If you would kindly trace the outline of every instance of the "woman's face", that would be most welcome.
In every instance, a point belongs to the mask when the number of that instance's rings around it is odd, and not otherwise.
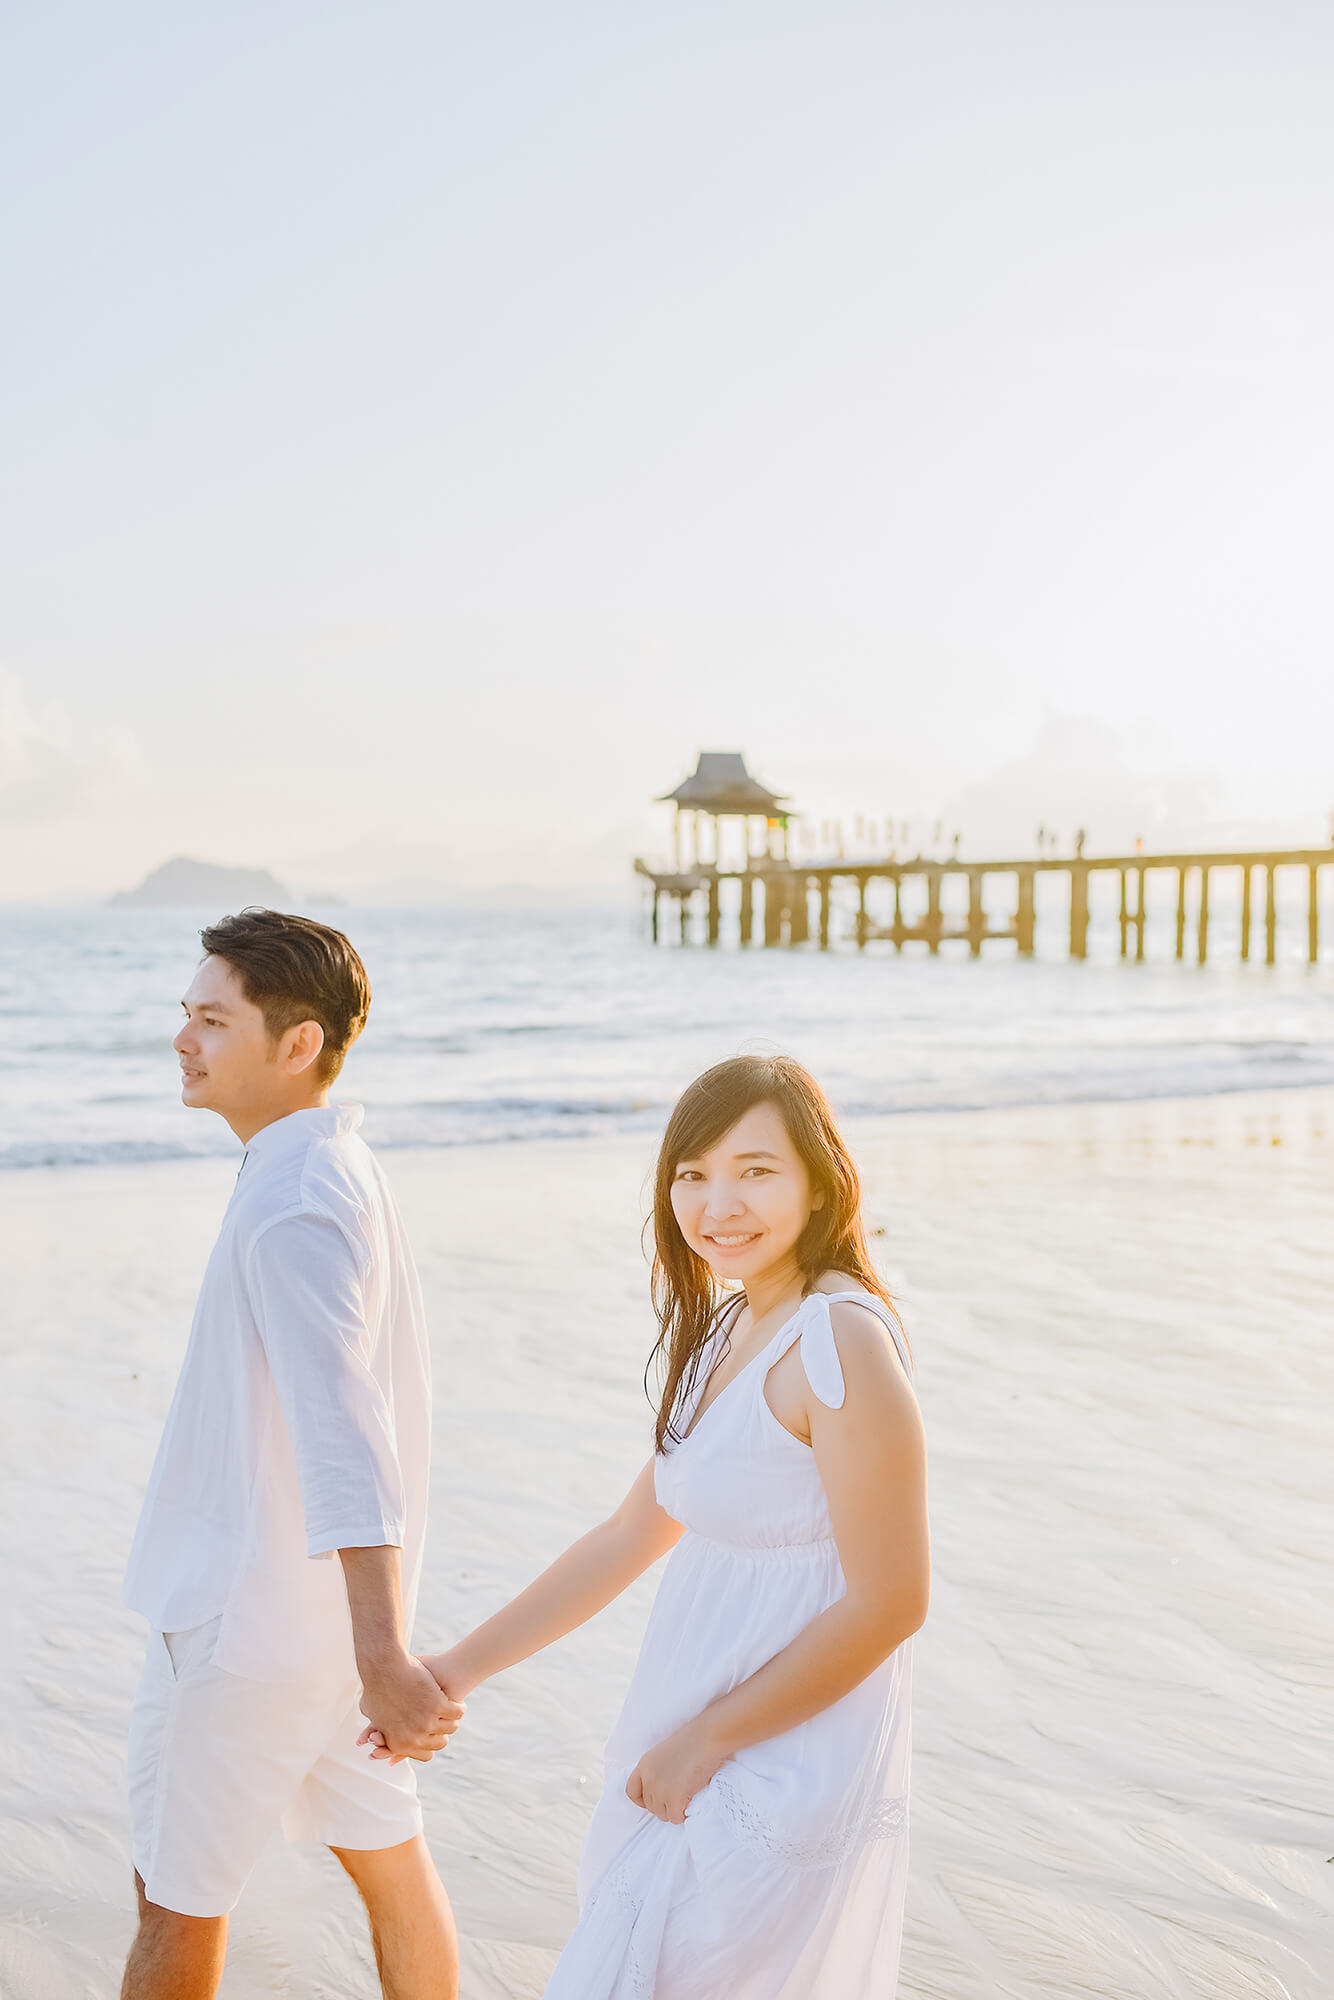
[[[793,1144],[776,1105],[767,1102],[751,1107],[707,1153],[677,1161],[671,1192],[674,1213],[687,1245],[706,1261],[719,1279],[747,1286],[791,1260],[796,1245],[820,1196],[813,1197],[809,1173]]]

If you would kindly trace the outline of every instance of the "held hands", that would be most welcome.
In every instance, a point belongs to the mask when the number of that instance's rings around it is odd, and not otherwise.
[[[446,1744],[464,1713],[463,1703],[448,1696],[423,1664],[405,1652],[398,1652],[363,1668],[361,1710],[369,1725],[357,1741],[378,1744],[372,1755],[427,1762]]]
[[[405,1662],[415,1670],[424,1705],[445,1717],[440,1737],[423,1756],[420,1750],[407,1747],[371,1709],[367,1696],[363,1696],[362,1711],[368,1718],[368,1726],[358,1739],[359,1744],[370,1744],[372,1759],[399,1763],[407,1756],[426,1762],[455,1730],[465,1711],[464,1696],[472,1691],[474,1683],[465,1673],[450,1651]]]
[[[642,1757],[626,1784],[626,1797],[663,1821],[682,1824],[692,1798],[708,1785],[729,1754],[723,1745],[708,1732],[703,1715],[688,1722]]]

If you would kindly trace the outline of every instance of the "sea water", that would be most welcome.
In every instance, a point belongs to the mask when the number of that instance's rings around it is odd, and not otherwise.
[[[1239,964],[1234,922],[1223,910],[1206,968],[1174,962],[1174,907],[1151,912],[1145,963],[1122,962],[1114,908],[1095,908],[1088,961],[1069,962],[1059,914],[1039,918],[1040,957],[1021,962],[1010,944],[990,943],[976,960],[957,942],[930,958],[922,945],[850,947],[850,911],[835,909],[835,950],[653,947],[641,909],[618,903],[588,908],[317,911],[348,932],[365,957],[375,994],[368,1030],[351,1054],[335,1095],[367,1105],[366,1137],[386,1148],[658,1129],[678,1091],[702,1068],[740,1050],[785,1050],[813,1068],[843,1115],[1193,1094],[1334,1081],[1334,963],[1304,964],[1305,926],[1287,912],[1279,965]],[[172,1044],[210,910],[0,911],[0,1169],[142,1161],[230,1150],[233,1142],[220,1123],[182,1108]]]

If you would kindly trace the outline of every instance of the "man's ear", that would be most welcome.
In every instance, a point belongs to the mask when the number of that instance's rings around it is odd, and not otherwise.
[[[317,1062],[323,1050],[325,1037],[323,1027],[317,1022],[308,1019],[287,1032],[286,1066],[293,1075],[303,1075]]]

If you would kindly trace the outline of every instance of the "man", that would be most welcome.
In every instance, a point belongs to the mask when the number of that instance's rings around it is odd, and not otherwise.
[[[329,1091],[370,1007],[369,983],[358,955],[343,934],[301,917],[250,909],[200,933],[206,955],[184,999],[185,1022],[176,1038],[185,1104],[221,1114],[246,1150],[204,1279],[185,1359],[150,1481],[127,1573],[125,1599],[153,1628],[130,1731],[130,1790],[140,1927],[124,1973],[123,2000],[211,2000],[222,1974],[228,1915],[273,1828],[329,1845],[364,1897],[386,2000],[457,2000],[457,1943],[450,1906],[425,1845],[411,1764],[376,1761],[356,1741],[368,1719],[398,1755],[425,1762],[447,1741],[462,1713],[407,1650],[423,1540],[429,1448],[429,1361],[418,1281],[393,1198],[358,1130],[360,1109],[329,1106]]]

